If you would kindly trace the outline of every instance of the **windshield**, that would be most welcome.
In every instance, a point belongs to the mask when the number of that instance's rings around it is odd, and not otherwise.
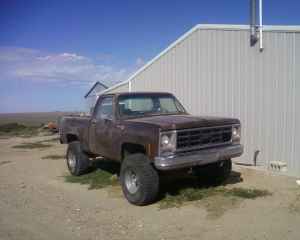
[[[175,97],[171,95],[126,95],[124,96],[120,96],[118,100],[118,105],[119,113],[121,117],[129,118],[134,117],[140,117],[146,115],[155,115],[174,114],[178,114],[185,113],[185,110]]]

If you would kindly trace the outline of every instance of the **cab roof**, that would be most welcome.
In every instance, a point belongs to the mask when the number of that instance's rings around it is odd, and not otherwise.
[[[101,96],[112,96],[110,95],[119,96],[144,96],[142,95],[147,96],[157,96],[166,95],[175,96],[171,93],[167,92],[146,92],[140,91],[142,92],[126,92],[110,93],[104,94]]]

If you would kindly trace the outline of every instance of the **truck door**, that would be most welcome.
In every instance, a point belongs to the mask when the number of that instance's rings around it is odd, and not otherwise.
[[[89,146],[92,152],[100,155],[104,157],[111,156],[112,152],[113,143],[112,142],[112,134],[114,118],[113,113],[113,96],[105,96],[107,97],[100,98],[98,102],[91,120],[89,131]]]

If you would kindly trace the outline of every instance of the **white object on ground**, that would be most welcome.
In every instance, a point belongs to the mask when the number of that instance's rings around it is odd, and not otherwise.
[[[296,180],[296,182],[300,187],[300,180]]]

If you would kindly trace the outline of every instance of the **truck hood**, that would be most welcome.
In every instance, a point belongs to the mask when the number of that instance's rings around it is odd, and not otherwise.
[[[238,119],[228,118],[201,116],[201,117],[189,115],[161,115],[159,116],[154,116],[139,118],[132,119],[128,119],[129,122],[144,123],[153,125],[157,126],[163,130],[170,130],[181,129],[196,128],[205,127],[218,126],[236,124],[240,124],[240,121]]]

